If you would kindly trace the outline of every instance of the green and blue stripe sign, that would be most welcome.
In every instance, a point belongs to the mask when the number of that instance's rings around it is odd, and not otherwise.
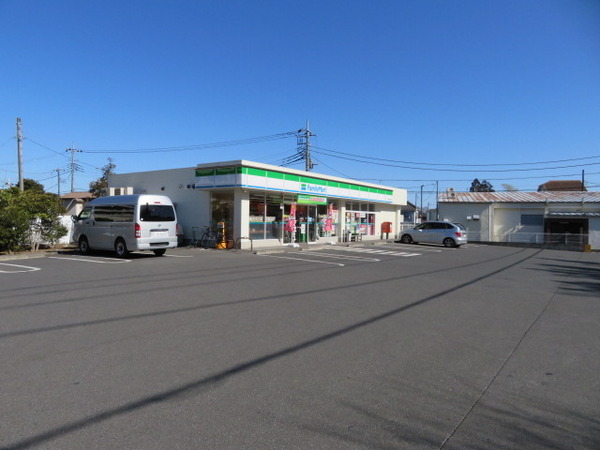
[[[195,188],[204,189],[234,187],[295,193],[313,196],[353,199],[376,202],[391,203],[393,194],[392,190],[350,183],[269,170],[238,166],[239,167],[204,169],[197,169]]]

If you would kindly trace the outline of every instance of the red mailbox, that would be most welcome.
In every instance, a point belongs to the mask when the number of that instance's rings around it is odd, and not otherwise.
[[[392,222],[383,222],[381,226],[381,229],[382,233],[391,233],[392,231]]]

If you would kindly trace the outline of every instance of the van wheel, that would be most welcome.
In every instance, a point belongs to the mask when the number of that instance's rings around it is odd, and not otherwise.
[[[87,239],[86,237],[82,237],[79,239],[78,246],[81,255],[88,255],[90,252],[89,244]]]
[[[165,254],[166,250],[167,249],[156,249],[158,250],[153,250],[154,254],[157,256],[163,256]]]
[[[129,253],[126,246],[125,241],[122,239],[118,239],[116,240],[114,249],[117,256],[117,257],[121,258],[126,257]]]

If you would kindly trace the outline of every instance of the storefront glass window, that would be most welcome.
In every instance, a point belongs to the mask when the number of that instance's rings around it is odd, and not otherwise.
[[[282,213],[283,197],[279,195],[255,193],[250,195],[250,216],[249,220],[250,232],[250,237],[255,240],[272,239],[282,239]]]
[[[355,202],[347,202],[347,208],[349,204],[352,208],[346,211],[345,226],[346,234],[351,235],[362,235],[371,236],[375,234],[375,214],[369,212],[374,210],[374,205],[369,203]]]
[[[285,243],[314,242],[323,237],[336,236],[338,227],[337,220],[337,211],[332,204],[298,204],[298,196],[291,194],[253,193],[250,197],[250,216],[249,220],[250,236],[253,240],[272,239],[277,239]],[[287,225],[291,219],[292,205],[295,210],[295,220],[292,232]]]

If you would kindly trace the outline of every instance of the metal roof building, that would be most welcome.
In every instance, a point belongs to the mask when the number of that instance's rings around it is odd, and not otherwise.
[[[440,219],[464,223],[467,228],[470,240],[493,242],[529,242],[537,244],[545,244],[555,242],[577,242],[576,247],[596,249],[600,249],[600,192],[579,191],[503,192],[458,192],[450,189],[440,195],[438,199]]]

